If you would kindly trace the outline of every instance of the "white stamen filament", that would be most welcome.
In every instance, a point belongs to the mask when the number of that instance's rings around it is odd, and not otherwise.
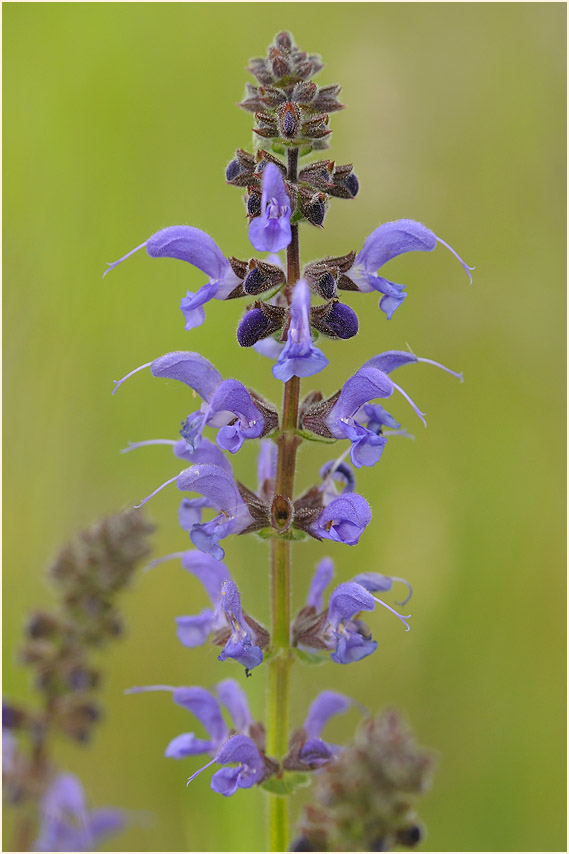
[[[410,626],[405,621],[411,617],[411,615],[404,615],[406,616],[401,615],[396,611],[380,599],[374,596],[372,598],[377,602],[381,604],[388,610],[391,612],[403,622],[406,627],[406,631],[410,631]]]

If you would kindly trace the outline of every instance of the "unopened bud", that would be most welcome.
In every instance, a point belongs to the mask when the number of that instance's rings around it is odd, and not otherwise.
[[[251,259],[249,263],[249,271],[244,279],[243,286],[245,293],[252,295],[256,295],[280,285],[284,283],[286,278],[282,269],[275,265],[255,259]]]
[[[279,128],[282,136],[291,139],[297,136],[298,134],[300,123],[300,111],[296,105],[291,102],[287,102],[279,109]]]
[[[282,31],[276,35],[275,40],[275,45],[285,52],[289,52],[292,48],[293,43],[291,35],[286,31]]]
[[[60,627],[60,623],[58,619],[47,612],[38,611],[31,614],[25,629],[27,635],[32,638],[38,639],[43,638],[47,638],[57,633]]]
[[[423,838],[424,833],[420,825],[414,824],[402,829],[397,832],[397,842],[404,847],[414,847],[420,843]]]
[[[232,182],[236,178],[237,178],[241,171],[241,167],[236,159],[234,159],[227,166],[225,175],[228,182]]]
[[[324,334],[330,334],[341,339],[348,339],[355,336],[358,332],[359,324],[356,313],[347,305],[338,302],[333,304],[329,313],[324,320],[329,332]]]
[[[359,182],[356,175],[352,172],[344,182],[345,185],[352,197],[356,196],[359,190]]]
[[[261,213],[261,194],[257,192],[253,191],[249,195],[247,199],[247,215],[253,217],[259,216]]]
[[[250,347],[266,336],[270,322],[261,309],[255,308],[245,314],[238,327],[237,332],[238,343],[243,347]]]
[[[300,210],[304,217],[313,225],[320,227],[323,225],[326,212],[326,208],[325,204],[326,196],[322,193],[318,193],[312,194],[305,189],[300,191],[299,196]]]
[[[272,58],[272,70],[274,75],[277,80],[282,78],[290,74],[291,70],[289,65],[282,54],[278,53]]]

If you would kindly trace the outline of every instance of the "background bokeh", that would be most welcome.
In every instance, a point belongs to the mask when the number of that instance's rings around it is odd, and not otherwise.
[[[50,600],[42,572],[61,542],[100,515],[133,503],[179,469],[164,447],[118,455],[128,440],[175,436],[189,403],[184,388],[140,374],[112,398],[112,379],[171,349],[195,349],[268,396],[281,397],[267,360],[236,347],[234,331],[243,306],[212,302],[203,328],[185,333],[178,303],[186,288],[197,289],[205,277],[185,264],[137,255],[101,281],[105,262],[119,257],[164,225],[186,223],[208,230],[228,255],[250,256],[241,192],[224,184],[224,169],[236,147],[251,147],[251,117],[233,106],[243,95],[247,57],[262,54],[276,31],[288,27],[304,50],[321,52],[327,64],[320,82],[341,82],[347,110],[333,116],[332,157],[355,165],[362,189],[356,201],[334,201],[323,232],[306,226],[300,234],[303,260],[357,249],[377,224],[404,216],[423,221],[477,267],[473,287],[445,248],[403,256],[390,263],[389,275],[408,285],[409,298],[389,323],[371,293],[348,298],[360,312],[361,334],[350,342],[323,345],[332,363],[326,374],[303,384],[330,393],[364,360],[383,349],[406,347],[465,372],[465,384],[424,365],[397,378],[430,417],[425,431],[402,399],[392,406],[418,441],[393,440],[378,467],[360,471],[357,484],[374,509],[374,521],[356,548],[306,543],[295,548],[294,601],[301,604],[313,566],[324,553],[334,557],[338,581],[366,568],[409,578],[415,587],[410,634],[384,612],[370,618],[381,647],[373,657],[351,667],[295,668],[292,721],[299,724],[317,691],[333,685],[375,710],[389,703],[404,709],[422,742],[440,752],[436,785],[419,807],[430,832],[424,850],[565,850],[564,475],[565,6],[561,4],[25,3],[4,5],[4,510],[4,694],[29,698],[28,676],[14,660],[26,611]],[[123,850],[260,850],[264,844],[264,803],[258,789],[225,799],[210,792],[206,773],[187,790],[184,782],[200,761],[166,761],[161,754],[170,737],[191,727],[188,716],[164,695],[123,696],[123,688],[138,684],[210,684],[229,675],[244,679],[237,664],[217,664],[213,646],[189,652],[176,642],[173,618],[205,606],[203,589],[173,562],[137,579],[123,599],[129,633],[107,656],[106,718],[87,750],[58,745],[58,761],[82,777],[93,804],[115,804],[137,811],[137,822],[109,846]],[[228,541],[227,559],[252,614],[267,620],[267,546],[248,538]],[[148,511],[158,524],[155,555],[186,547],[176,521],[178,497],[173,489],[154,498]],[[329,451],[303,449],[298,485],[307,486]],[[254,712],[262,716],[265,675],[261,667],[247,683]],[[333,740],[348,739],[359,717],[355,711],[329,726]],[[251,482],[255,449],[247,448],[234,460],[237,474]]]

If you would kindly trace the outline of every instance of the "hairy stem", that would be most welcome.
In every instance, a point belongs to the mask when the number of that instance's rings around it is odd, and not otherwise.
[[[269,663],[267,702],[267,754],[280,760],[288,753],[290,690],[290,669],[292,662],[290,641],[291,603],[291,540],[275,537],[271,547],[271,634],[274,656]],[[292,377],[284,386],[280,434],[277,441],[278,447],[277,471],[275,492],[292,503],[294,493],[294,483],[297,448],[300,440],[296,434],[299,407],[300,381],[298,377]],[[269,794],[269,851],[286,851],[288,847],[289,822],[287,797]],[[290,304],[292,292],[300,274],[298,225],[292,225],[292,241],[287,248],[287,282],[285,293]],[[288,149],[288,180],[295,182],[297,177],[298,149]]]

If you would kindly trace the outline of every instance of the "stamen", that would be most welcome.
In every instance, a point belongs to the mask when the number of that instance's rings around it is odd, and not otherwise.
[[[137,442],[129,442],[127,447],[120,450],[120,453],[126,453],[140,447],[152,445],[169,445],[173,446],[177,443],[175,440],[159,439],[155,439],[153,440],[148,440]]]
[[[399,606],[403,606],[409,601],[413,594],[413,590],[411,584],[406,580],[402,578],[396,577],[392,577],[393,581],[397,581],[403,583],[408,589],[408,594],[406,598],[401,602],[395,602]]]
[[[216,762],[218,760],[215,758],[201,768],[188,778],[187,785],[186,783],[187,787],[191,781],[192,781],[200,774],[206,769]]]
[[[372,598],[377,602],[383,605],[387,609],[391,612],[403,622],[406,627],[406,631],[410,631],[410,626],[405,621],[411,617],[411,615],[407,615],[405,616],[401,615],[396,611],[384,602],[376,597],[374,595]]]
[[[417,357],[419,363],[420,362],[430,364],[437,367],[450,374],[458,378],[463,383],[464,379],[462,372],[456,372],[437,362],[433,360],[419,357]]]
[[[124,260],[132,255],[147,245],[147,241],[146,241],[137,247],[129,252],[121,258],[114,262],[107,262],[108,268],[103,274],[102,279],[113,269]]]
[[[333,477],[338,468],[345,459],[349,454],[351,450],[351,445],[349,445],[347,449],[336,459],[328,472],[324,478],[320,487],[320,491],[323,491],[326,485],[334,479]],[[346,419],[342,419],[343,421]]]
[[[185,556],[185,552],[175,552],[159,558],[157,558],[152,561],[143,568],[142,572],[147,572],[156,566],[173,559],[181,559]]]
[[[173,692],[177,689],[173,686],[165,685],[155,685],[153,686],[148,686],[134,687],[126,689],[122,692],[125,694],[132,694],[155,691],[166,691]]]
[[[383,430],[381,434],[385,437],[392,436],[401,436],[413,440],[415,440],[416,437],[408,432],[405,428],[394,430]]]
[[[427,426],[425,418],[425,413],[422,413],[416,405],[403,389],[391,380],[393,387],[407,400],[423,423],[425,427]]]
[[[151,498],[168,485],[173,482],[177,480],[178,474],[161,485],[149,495],[145,498],[138,504],[133,506],[137,509],[143,506]]]
[[[472,285],[472,276],[470,271],[476,269],[475,267],[471,267],[467,265],[453,248],[447,243],[443,240],[437,237],[437,241],[446,247],[457,259],[466,271],[470,281],[470,285]]]
[[[135,369],[126,375],[118,381],[112,381],[115,383],[115,387],[112,393],[114,395],[122,383],[127,379],[136,373],[142,370],[151,366],[152,362],[140,366]]]

